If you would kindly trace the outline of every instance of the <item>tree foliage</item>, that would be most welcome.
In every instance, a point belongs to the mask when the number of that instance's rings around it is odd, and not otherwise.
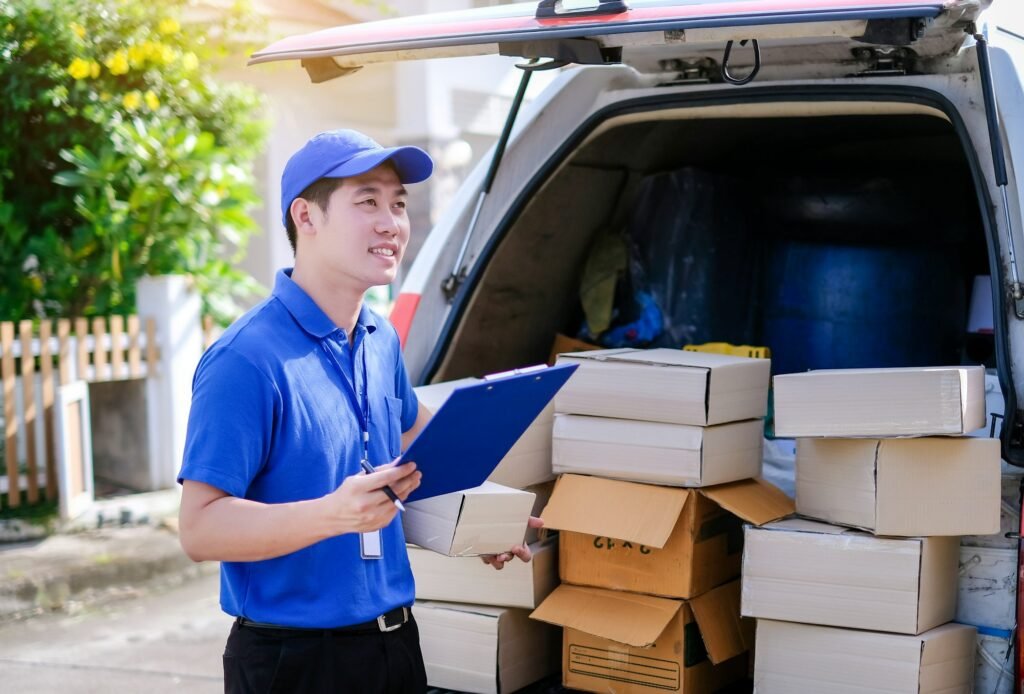
[[[186,0],[139,2],[132,0],[0,0],[0,217],[0,319],[128,313],[134,309],[134,285],[143,275],[191,274],[213,313],[224,319],[235,312],[235,300],[256,287],[252,279],[232,266],[255,227],[245,211],[256,202],[250,169],[265,135],[259,96],[250,87],[216,82],[212,77],[228,38],[247,28],[245,8],[235,7],[212,24],[185,22]]]

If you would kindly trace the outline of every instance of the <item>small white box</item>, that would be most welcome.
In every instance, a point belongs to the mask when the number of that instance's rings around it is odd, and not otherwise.
[[[432,687],[484,694],[501,694],[518,690],[557,672],[560,666],[560,637],[558,628],[530,619],[528,610],[464,604],[425,602],[417,602],[413,609],[420,634],[420,644],[426,669],[428,684]]]
[[[535,494],[485,481],[480,487],[408,503],[402,517],[406,541],[448,556],[469,556],[500,553],[524,542],[528,522],[535,500]]]
[[[511,607],[534,608],[559,584],[558,569],[558,536],[553,536],[547,540],[529,545],[533,555],[531,562],[523,562],[516,558],[509,562],[500,571],[486,564],[478,557],[449,557],[415,546],[407,547],[416,587],[416,599],[421,600],[436,600]]]

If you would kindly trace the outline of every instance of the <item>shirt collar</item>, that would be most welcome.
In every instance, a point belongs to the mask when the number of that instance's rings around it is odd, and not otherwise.
[[[313,300],[291,277],[292,269],[282,269],[276,274],[273,296],[280,300],[298,323],[305,331],[320,340],[340,329],[334,323]],[[363,302],[357,321],[357,328],[362,327],[371,335],[377,328],[376,318]]]

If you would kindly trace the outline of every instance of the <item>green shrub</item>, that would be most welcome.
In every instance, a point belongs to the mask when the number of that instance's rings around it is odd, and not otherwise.
[[[215,82],[211,77],[227,38],[246,28],[246,9],[237,7],[212,26],[183,22],[186,0],[141,3],[134,0],[0,0],[0,217],[0,320],[133,312],[135,282],[144,275],[183,273],[193,276],[211,312],[224,320],[236,311],[235,300],[256,288],[252,279],[231,265],[256,227],[245,211],[256,202],[250,169],[265,135],[258,94],[249,87]]]

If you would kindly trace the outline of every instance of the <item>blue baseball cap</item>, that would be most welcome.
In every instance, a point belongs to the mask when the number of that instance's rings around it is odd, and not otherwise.
[[[417,183],[427,179],[433,171],[433,161],[426,151],[414,146],[385,148],[366,135],[351,129],[339,129],[320,133],[311,139],[288,160],[283,172],[281,182],[281,198],[282,222],[286,227],[291,204],[308,186],[321,178],[341,178],[360,175],[369,171],[389,159],[394,165],[400,180],[404,184]]]

